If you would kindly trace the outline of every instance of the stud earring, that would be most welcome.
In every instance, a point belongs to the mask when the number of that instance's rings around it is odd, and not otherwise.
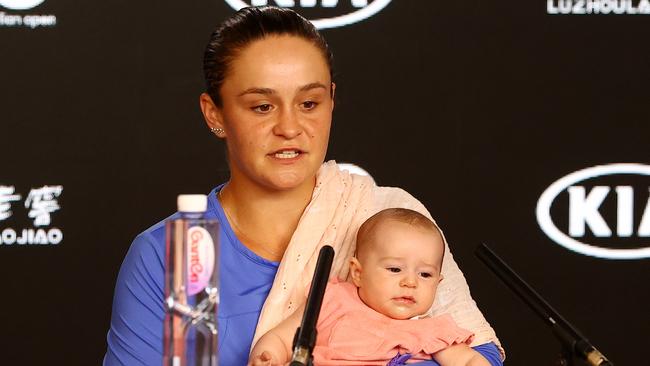
[[[210,131],[213,133],[217,135],[220,135],[224,133],[224,130],[222,128],[218,128],[212,127],[211,126]]]

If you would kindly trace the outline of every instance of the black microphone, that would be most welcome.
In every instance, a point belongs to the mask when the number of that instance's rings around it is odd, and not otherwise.
[[[293,353],[290,366],[312,366],[312,353],[315,343],[317,335],[316,327],[322,303],[323,298],[328,281],[334,255],[334,250],[330,245],[325,245],[320,250],[305,308],[302,320],[301,325],[296,331],[293,342]]]
[[[476,256],[491,270],[492,270],[503,283],[516,294],[539,316],[549,325],[570,357],[576,354],[592,366],[613,366],[613,364],[581,335],[579,331],[575,328],[567,321],[554,309],[533,289],[520,277],[500,258],[485,244],[481,244],[475,251]]]

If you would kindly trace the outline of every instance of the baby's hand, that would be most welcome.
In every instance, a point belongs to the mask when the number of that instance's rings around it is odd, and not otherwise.
[[[273,359],[272,355],[268,352],[267,351],[263,351],[262,353],[256,356],[252,357],[249,363],[249,366],[271,366],[282,365],[276,361],[278,360],[273,360]]]

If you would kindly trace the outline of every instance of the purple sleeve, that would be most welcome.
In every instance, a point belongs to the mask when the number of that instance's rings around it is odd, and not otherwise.
[[[502,366],[503,364],[500,352],[496,345],[492,342],[483,344],[472,348],[479,353],[485,358],[489,361],[492,366]]]
[[[135,239],[123,262],[117,279],[113,304],[110,327],[107,337],[107,351],[103,362],[103,366],[150,365],[162,365],[162,337],[164,314],[163,301],[164,293],[164,268],[162,250],[152,235],[145,233]]]
[[[501,359],[500,353],[496,345],[492,342],[473,347],[472,348],[479,353],[490,362],[491,366],[503,366]],[[436,361],[432,360],[428,361],[414,363],[408,365],[418,366],[416,365],[425,366],[440,366]]]

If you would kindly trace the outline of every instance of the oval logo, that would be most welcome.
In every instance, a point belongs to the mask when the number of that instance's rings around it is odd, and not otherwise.
[[[339,170],[349,172],[350,174],[354,174],[363,176],[367,176],[374,182],[375,182],[374,177],[373,177],[364,169],[357,165],[350,163],[337,163]]]
[[[537,202],[536,217],[540,227],[546,235],[558,244],[568,249],[578,253],[595,257],[620,260],[650,258],[650,247],[622,249],[609,248],[581,242],[559,230],[551,218],[551,206],[558,196],[564,191],[568,191],[570,198],[570,209],[577,212],[569,212],[569,231],[578,236],[584,235],[584,227],[588,224],[596,236],[601,237],[611,236],[611,230],[597,211],[599,207],[611,189],[605,186],[596,186],[587,195],[583,187],[575,186],[579,182],[598,177],[616,175],[633,175],[650,176],[650,165],[627,163],[596,166],[580,170],[563,177],[552,184],[544,191]],[[615,189],[619,201],[618,206],[617,234],[621,237],[629,237],[633,234],[632,202],[633,188],[626,186],[620,186]],[[650,200],[647,205],[638,228],[637,235],[650,238]]]
[[[194,295],[198,293],[208,286],[215,267],[215,253],[214,242],[209,232],[201,226],[195,226],[188,229],[187,236],[187,291],[188,295]]]
[[[338,163],[339,170],[343,171],[347,171],[351,174],[355,174],[365,176],[369,176],[372,178],[368,172],[364,169],[357,165],[350,163]]]
[[[43,0],[0,0],[0,5],[9,9],[16,10],[22,10],[29,9],[35,7],[45,1]]]
[[[360,7],[360,9],[347,14],[342,15],[330,18],[309,19],[317,29],[321,29],[334,28],[348,25],[362,21],[376,14],[385,8],[392,0],[376,0],[369,4],[367,0],[350,0],[355,7]],[[254,6],[267,5],[270,1],[260,0],[253,0],[248,4],[242,0],[225,0],[233,9],[238,10],[245,7]],[[275,0],[276,6],[287,7],[294,7],[298,1],[302,6],[312,8],[316,6],[317,0],[301,0],[297,1],[293,0]],[[340,0],[322,0],[322,8],[332,8],[336,6]]]

